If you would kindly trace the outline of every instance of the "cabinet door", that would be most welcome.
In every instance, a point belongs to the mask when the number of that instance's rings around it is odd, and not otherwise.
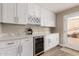
[[[17,56],[18,54],[18,49],[15,45],[14,47],[11,47],[0,49],[0,56]]]
[[[28,5],[25,3],[18,3],[17,6],[17,14],[18,20],[18,24],[26,24],[27,16],[28,8],[27,10]]]
[[[28,5],[28,13],[30,16],[39,17],[40,17],[40,13],[41,11],[40,6],[39,6],[35,4],[31,3],[29,4]]]
[[[55,17],[53,13],[46,9],[42,8],[41,9],[41,26],[51,27],[55,27]]]
[[[41,11],[40,6],[39,6],[35,4],[34,3],[35,15],[36,17],[40,18],[41,16]]]
[[[49,34],[51,35],[46,35],[45,38],[44,42],[45,40],[45,51],[50,49],[58,45],[59,43],[59,35],[57,34]]]
[[[48,12],[46,9],[42,8],[41,9],[41,25],[44,26],[49,26],[49,23]]]
[[[31,16],[35,17],[35,7],[33,3],[29,3],[28,6],[28,15]]]
[[[49,48],[48,40],[45,36],[44,43],[44,49],[46,52]]]
[[[47,18],[49,23],[47,26],[51,27],[55,27],[55,14],[52,12],[50,11],[49,10],[47,16],[49,17]]]
[[[50,13],[51,17],[51,25],[52,27],[56,27],[56,17],[55,13],[50,12],[52,13]]]
[[[48,36],[46,36],[45,39],[45,51],[50,49],[54,47],[53,46],[55,41],[56,40]],[[52,35],[52,37],[53,37],[53,36]]]
[[[14,3],[3,3],[2,7],[3,5],[2,10],[2,14],[3,20],[1,20],[5,23],[16,23],[16,4]]]
[[[45,26],[46,15],[46,11],[45,13],[44,8],[41,8],[41,26]]]
[[[2,5],[0,2],[0,23],[2,20],[1,11]]]
[[[22,51],[21,55],[24,56],[33,56],[33,40],[31,38],[30,40],[26,39],[22,41]]]

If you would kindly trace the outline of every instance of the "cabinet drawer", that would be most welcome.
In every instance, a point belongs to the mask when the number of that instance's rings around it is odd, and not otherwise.
[[[19,41],[17,40],[13,41],[8,41],[0,42],[0,48],[4,48],[14,46],[18,46],[19,45]]]

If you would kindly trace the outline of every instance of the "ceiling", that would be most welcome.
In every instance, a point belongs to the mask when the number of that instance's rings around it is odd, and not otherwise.
[[[38,3],[38,5],[44,8],[46,8],[56,13],[63,11],[68,9],[79,5],[79,3]]]

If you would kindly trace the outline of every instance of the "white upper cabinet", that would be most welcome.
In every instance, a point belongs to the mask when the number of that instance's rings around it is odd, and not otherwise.
[[[32,3],[26,4],[28,3],[2,3],[4,4],[0,4],[0,22],[6,23],[17,24],[25,24],[23,25],[28,24],[33,24],[31,25],[35,24],[33,25],[39,25],[47,27],[55,27],[56,26],[55,23],[55,14],[52,12],[46,9],[40,7],[39,5]]]
[[[2,22],[7,23],[16,23],[17,22],[16,17],[16,4],[14,3],[3,3],[2,8],[2,18],[3,18]]]
[[[48,16],[49,14],[48,19],[49,17],[49,23],[51,23],[47,26],[55,27],[55,23],[56,19],[55,18],[55,14],[53,12],[49,11]]]
[[[0,23],[2,21],[1,16],[2,18],[1,13],[1,8],[2,4],[0,4]]]
[[[36,5],[34,5],[35,11],[35,16],[39,18],[41,17],[41,10],[40,6]]]
[[[31,24],[40,25],[40,11],[41,13],[40,8],[38,5],[31,3],[29,4],[28,5],[28,23]]]
[[[28,15],[31,16],[36,17],[40,17],[40,13],[41,11],[40,6],[39,6],[35,4],[31,3],[29,4],[28,5]]]
[[[28,5],[28,16],[33,16],[34,18],[35,14],[35,11],[34,4],[30,3]]]
[[[27,16],[28,9],[28,5],[25,3],[18,3],[17,6],[17,14],[18,24],[26,24]]]
[[[55,14],[52,12],[46,9],[42,8],[41,9],[41,26],[51,27],[55,27]]]

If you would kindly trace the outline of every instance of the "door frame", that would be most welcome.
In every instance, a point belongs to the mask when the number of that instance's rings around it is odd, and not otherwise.
[[[63,47],[67,47],[68,38],[67,37],[67,22],[69,21],[66,21],[70,18],[79,16],[79,11],[76,12],[75,12],[68,14],[64,15],[63,20],[63,26],[64,24],[63,29]]]

